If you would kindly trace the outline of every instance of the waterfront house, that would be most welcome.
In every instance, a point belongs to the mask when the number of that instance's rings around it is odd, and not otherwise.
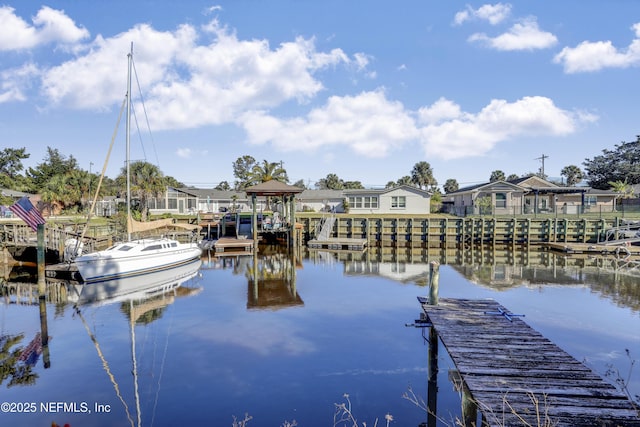
[[[520,214],[555,213],[569,214],[582,212],[605,211],[610,211],[614,208],[615,194],[609,190],[598,190],[583,186],[570,187],[558,185],[537,176],[534,175],[507,181],[497,181],[484,183],[462,188],[446,195],[451,202],[450,207],[450,213],[460,216],[475,214],[513,215]]]
[[[165,213],[178,214],[214,213],[225,212],[230,210],[241,211],[247,211],[251,209],[250,201],[244,192],[228,191],[210,189],[178,188],[168,187],[166,193],[160,197],[152,198],[149,202],[149,211],[153,214],[161,214]]]
[[[345,211],[344,201],[348,202],[348,211],[352,213],[367,213],[382,214],[389,213],[420,214],[429,213],[431,193],[412,186],[399,186],[394,188],[382,189],[315,190],[307,189],[296,195],[296,211],[335,212],[340,213]],[[168,187],[166,193],[160,197],[152,198],[149,202],[149,211],[153,214],[171,213],[176,214],[215,213],[231,210],[240,211],[252,211],[251,200],[244,191],[224,191],[211,189],[177,188]],[[266,208],[264,199],[258,197],[256,209],[260,212]]]
[[[392,214],[428,214],[430,210],[431,193],[413,186],[405,185],[401,185],[393,188],[377,189],[353,189],[343,190],[344,196],[348,203],[348,212],[353,213]]]

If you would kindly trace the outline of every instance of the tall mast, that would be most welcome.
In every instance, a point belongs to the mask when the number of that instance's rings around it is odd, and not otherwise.
[[[133,43],[132,41],[130,53],[129,52],[128,56],[127,94],[126,123],[126,187],[127,195],[126,193],[127,215],[127,240],[131,241],[131,193],[130,170],[130,132],[131,110],[131,88],[132,72],[133,50]]]

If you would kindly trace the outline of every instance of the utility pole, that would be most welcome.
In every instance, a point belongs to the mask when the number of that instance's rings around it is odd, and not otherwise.
[[[539,176],[544,179],[546,179],[545,170],[545,159],[550,157],[543,154],[542,153],[541,157],[534,159],[537,160],[541,160],[541,166]]]

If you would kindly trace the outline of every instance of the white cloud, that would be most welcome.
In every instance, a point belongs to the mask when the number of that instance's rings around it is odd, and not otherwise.
[[[496,3],[498,4],[486,4],[477,9],[473,9],[471,6],[467,5],[466,9],[457,13],[454,18],[454,25],[460,25],[468,21],[479,20],[483,20],[487,21],[492,25],[497,25],[508,17],[511,11],[511,4]]]
[[[78,109],[107,110],[113,105],[121,102],[126,93],[127,54],[133,40],[136,70],[145,98],[150,100],[150,90],[164,80],[171,80],[178,77],[170,67],[182,50],[191,50],[197,36],[191,26],[181,26],[174,32],[159,32],[147,25],[139,25],[128,31],[107,39],[98,36],[86,49],[86,54],[77,57],[45,71],[42,80],[42,91],[51,103]],[[132,89],[134,97],[138,94],[138,90]]]
[[[178,148],[176,151],[176,155],[181,158],[187,159],[192,157],[192,150],[189,148]]]
[[[214,20],[203,28],[212,40],[207,44],[197,44],[204,35],[189,25],[183,25],[174,31],[159,32],[148,25],[140,25],[115,37],[107,39],[98,38],[86,49],[88,53],[49,70],[43,80],[43,89],[52,102],[82,109],[107,109],[125,96],[126,54],[133,39],[135,47],[135,63],[153,130],[189,128],[230,122],[245,111],[275,107],[291,100],[306,102],[323,89],[323,84],[313,76],[319,70],[343,64],[363,71],[369,60],[363,55],[347,56],[340,48],[325,52],[316,51],[313,39],[298,38],[272,49],[266,40],[239,40],[235,33],[221,26]]]
[[[515,24],[505,33],[496,37],[492,38],[483,33],[476,33],[469,37],[469,42],[481,42],[492,48],[505,51],[522,50],[528,50],[549,48],[557,43],[557,38],[551,33],[540,30],[535,19],[531,18]]]
[[[222,10],[222,6],[218,5],[213,5],[215,6],[211,6],[205,9],[204,14],[207,15],[211,14],[215,12],[220,11]]]
[[[495,147],[498,143],[512,140],[519,137],[546,135],[566,135],[574,132],[578,121],[583,117],[556,107],[550,98],[536,96],[532,97],[524,97],[516,102],[510,103],[504,100],[493,100],[477,114],[465,113],[456,104],[442,98],[428,108],[421,110],[421,117],[428,123],[421,130],[421,139],[425,152],[429,155],[447,159],[477,156],[483,155]],[[435,114],[439,111],[445,113]]]
[[[573,133],[580,122],[588,122],[597,120],[596,115],[585,113],[573,113],[556,107],[551,99],[538,96],[526,97],[511,103],[504,100],[493,100],[477,114],[462,111],[461,107],[452,101],[441,97],[430,106],[424,107],[415,112],[407,111],[400,103],[388,100],[382,91],[362,93],[352,97],[332,97],[325,106],[313,110],[305,117],[281,119],[263,112],[251,112],[244,115],[239,122],[246,130],[249,142],[255,144],[269,144],[277,150],[314,152],[322,147],[343,146],[364,157],[385,157],[392,151],[408,144],[415,143],[421,144],[427,156],[449,159],[484,155],[499,143],[512,141],[518,138],[546,135],[562,136]]]
[[[25,20],[15,14],[15,9],[9,6],[0,6],[0,51],[7,51],[29,49],[50,43],[73,44],[89,37],[89,33],[84,27],[79,27],[62,11],[43,6],[32,19],[33,25],[28,24]]]
[[[636,37],[631,43],[628,48],[619,50],[613,46],[612,41],[600,41],[594,42],[584,41],[574,48],[566,47],[554,57],[554,62],[563,65],[565,73],[593,72],[606,68],[625,68],[640,65],[640,23],[636,23],[632,27]]]
[[[3,70],[0,74],[0,104],[7,102],[25,101],[27,98],[25,91],[30,86],[32,79],[40,74],[36,64],[29,63],[17,68]]]
[[[306,117],[289,119],[280,119],[261,112],[245,113],[240,122],[247,132],[250,143],[261,144],[269,143],[278,149],[288,151],[296,150],[303,151],[311,151],[326,146],[346,146],[358,154],[369,157],[384,157],[391,151],[418,136],[414,121],[409,112],[405,111],[401,103],[387,100],[383,91],[365,92],[355,96],[331,97],[323,107],[312,110]]]
[[[423,107],[418,111],[418,115],[420,122],[428,125],[441,123],[453,119],[459,118],[464,115],[462,114],[460,106],[451,101],[444,98],[440,98],[435,103],[428,107]]]

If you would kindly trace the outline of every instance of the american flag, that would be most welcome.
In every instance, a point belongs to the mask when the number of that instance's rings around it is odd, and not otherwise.
[[[36,209],[28,198],[29,197],[24,196],[19,200],[9,207],[11,211],[29,225],[34,231],[37,230],[37,226],[46,222],[39,211]]]

